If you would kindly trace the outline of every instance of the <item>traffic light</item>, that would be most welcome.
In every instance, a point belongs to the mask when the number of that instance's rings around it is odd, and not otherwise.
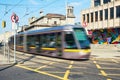
[[[6,21],[2,21],[2,27],[5,28],[6,26]]]

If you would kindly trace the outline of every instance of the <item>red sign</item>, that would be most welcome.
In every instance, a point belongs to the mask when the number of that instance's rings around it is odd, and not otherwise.
[[[11,21],[15,23],[17,23],[19,19],[19,18],[14,12],[11,17]]]
[[[88,23],[87,22],[83,22],[83,26],[86,27],[87,27]]]

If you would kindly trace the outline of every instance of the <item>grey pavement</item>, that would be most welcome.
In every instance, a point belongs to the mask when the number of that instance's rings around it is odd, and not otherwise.
[[[91,57],[94,58],[120,58],[120,44],[103,44],[105,45],[99,44],[92,44],[91,47]]]

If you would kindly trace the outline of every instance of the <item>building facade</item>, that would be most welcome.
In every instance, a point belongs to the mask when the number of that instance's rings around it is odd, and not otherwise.
[[[65,15],[59,14],[49,13],[44,16],[42,16],[38,18],[33,17],[29,19],[29,26],[25,28],[27,29],[25,30],[34,30],[44,28],[50,27],[63,25],[70,24],[75,24],[75,17],[73,13],[73,7],[72,6],[68,6],[67,9],[67,14]]]
[[[86,9],[81,11],[81,23],[84,24],[86,23],[85,29],[88,31],[88,35],[91,35],[93,30],[102,30],[100,31],[107,29],[105,30],[107,30],[106,34],[110,33],[109,32],[108,29],[111,29],[115,31],[115,29],[118,33],[116,34],[120,34],[119,32],[120,28],[119,30],[120,26],[120,0],[91,0],[91,4],[90,8]],[[100,32],[100,33],[101,34],[103,32]],[[103,34],[102,37],[103,39]],[[99,34],[98,32],[97,34]]]

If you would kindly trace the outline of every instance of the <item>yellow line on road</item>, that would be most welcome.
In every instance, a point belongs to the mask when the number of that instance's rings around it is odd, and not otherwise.
[[[120,68],[102,68],[100,69],[105,69],[116,70],[120,70]]]
[[[46,66],[51,65],[56,62],[52,62],[47,65],[42,66],[35,69],[36,71],[43,68],[48,67]]]
[[[120,76],[120,74],[108,74],[106,75],[113,76]]]
[[[101,70],[100,71],[103,76],[107,76],[108,75],[104,72],[106,71]]]
[[[68,70],[65,72],[64,79],[65,80],[69,80],[68,77],[70,73],[70,70]],[[72,67],[72,63],[73,65],[74,61],[71,61],[69,66],[68,69],[71,69]]]
[[[71,64],[75,63],[73,62],[75,61],[71,61]]]
[[[98,62],[94,61],[92,62],[95,64]]]
[[[67,70],[64,76],[64,80],[69,80],[68,77],[70,73],[70,70]]]
[[[28,70],[38,73],[50,76],[58,79],[63,80],[65,78],[58,76],[45,72],[41,71],[36,71],[36,70],[25,66],[17,65],[15,66]]]
[[[96,63],[96,67],[99,69],[101,69],[101,66],[97,64]]]
[[[72,65],[68,65],[70,66],[67,68],[71,69],[72,67]]]
[[[113,59],[112,60],[113,62],[118,63],[119,63],[117,60]]]

